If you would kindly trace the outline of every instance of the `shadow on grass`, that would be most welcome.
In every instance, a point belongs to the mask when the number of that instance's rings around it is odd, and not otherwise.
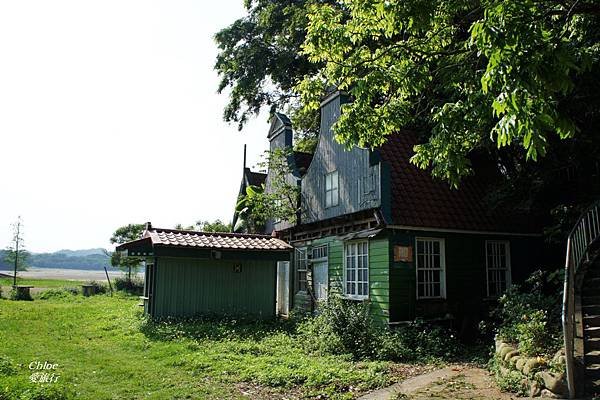
[[[296,322],[291,320],[260,320],[245,318],[203,316],[191,318],[172,318],[156,319],[144,318],[140,326],[140,330],[148,339],[156,341],[171,341],[180,339],[209,340],[243,340],[247,339],[258,340],[276,333],[293,333],[296,329]]]

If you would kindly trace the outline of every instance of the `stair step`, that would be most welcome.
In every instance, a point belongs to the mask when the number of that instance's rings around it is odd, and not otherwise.
[[[584,336],[586,339],[591,338],[600,338],[600,326],[590,326],[584,328]]]
[[[584,348],[586,353],[598,350],[600,350],[600,338],[589,338],[584,340]]]
[[[583,320],[583,322],[584,328],[588,329],[593,327],[597,327],[600,326],[600,315],[584,315]]]
[[[600,350],[592,350],[594,351],[589,351],[585,354],[584,358],[585,364],[589,366],[594,365],[600,365]]]

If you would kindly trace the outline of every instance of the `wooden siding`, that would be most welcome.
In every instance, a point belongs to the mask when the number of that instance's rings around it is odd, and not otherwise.
[[[154,317],[179,316],[193,316],[209,314],[248,315],[265,318],[275,317],[276,268],[276,262],[272,261],[245,260],[239,261],[211,260],[201,260],[186,258],[162,258],[158,259],[154,298]],[[234,266],[237,262],[241,264],[241,272],[234,272]]]
[[[522,281],[535,269],[540,267],[541,247],[541,238],[453,233],[404,231],[395,231],[390,237],[390,308],[390,321],[403,321],[421,317],[425,318],[440,317],[450,314],[460,320],[464,317],[477,318],[493,300],[487,298],[487,286],[485,251],[485,240],[505,240],[510,242],[511,270],[512,282],[517,283]],[[412,262],[393,262],[393,245],[415,246],[415,237],[443,238],[445,242],[446,272],[446,300],[428,299],[416,300],[416,281],[415,256]]]
[[[313,222],[380,206],[380,163],[372,163],[371,152],[366,149],[354,148],[348,151],[334,139],[331,128],[340,115],[340,107],[343,101],[343,97],[337,95],[321,107],[321,123],[319,141],[311,165],[302,180],[301,194],[302,212],[302,223]],[[339,177],[339,201],[337,206],[325,208],[325,174],[338,170]]]
[[[390,310],[389,301],[389,246],[387,238],[379,238],[369,240],[369,299],[372,317],[379,323],[387,323]],[[331,236],[312,241],[309,246],[313,247],[325,244],[328,244],[328,256],[329,290],[330,295],[343,293],[344,281],[344,242],[340,240],[335,236]],[[298,310],[305,311],[310,309],[310,299],[302,293],[296,293],[295,298],[294,308]]]

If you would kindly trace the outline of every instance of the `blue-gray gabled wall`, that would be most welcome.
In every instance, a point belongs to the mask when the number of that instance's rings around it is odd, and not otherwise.
[[[354,148],[347,150],[333,138],[332,126],[339,118],[342,104],[348,102],[347,96],[337,92],[326,98],[321,107],[321,123],[319,139],[310,167],[302,180],[301,191],[302,212],[301,223],[308,223],[326,219],[367,209],[378,208],[381,204],[380,163],[372,165],[374,159],[368,149]],[[337,206],[325,208],[325,174],[338,170],[339,180],[339,202]]]

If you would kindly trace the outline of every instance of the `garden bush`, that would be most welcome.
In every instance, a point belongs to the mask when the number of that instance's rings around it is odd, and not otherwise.
[[[40,300],[61,299],[66,299],[70,298],[74,295],[78,294],[77,290],[74,294],[71,290],[70,290],[66,288],[61,288],[63,289],[49,289],[42,292],[38,297]]]
[[[136,278],[129,280],[126,278],[119,277],[114,280],[114,286],[117,291],[123,291],[132,294],[142,295],[144,287],[144,283],[142,279]]]
[[[319,315],[303,320],[298,327],[298,332],[301,337],[300,341],[308,352],[313,352],[323,354],[349,354],[355,359],[365,360],[372,359],[403,362],[426,362],[438,359],[448,360],[456,357],[460,352],[462,347],[453,332],[438,326],[431,325],[418,321],[405,326],[392,329],[376,323],[370,316],[368,302],[358,302],[341,298],[337,296],[331,296],[327,304],[321,304]]]
[[[0,376],[8,376],[16,374],[17,370],[15,365],[12,359],[8,357],[0,355]]]
[[[498,305],[491,313],[494,327],[498,335],[505,341],[518,345],[520,351],[529,356],[555,353],[560,347],[562,342],[561,319],[562,293],[562,270],[552,272],[536,271],[521,285],[514,285],[498,300]]]

